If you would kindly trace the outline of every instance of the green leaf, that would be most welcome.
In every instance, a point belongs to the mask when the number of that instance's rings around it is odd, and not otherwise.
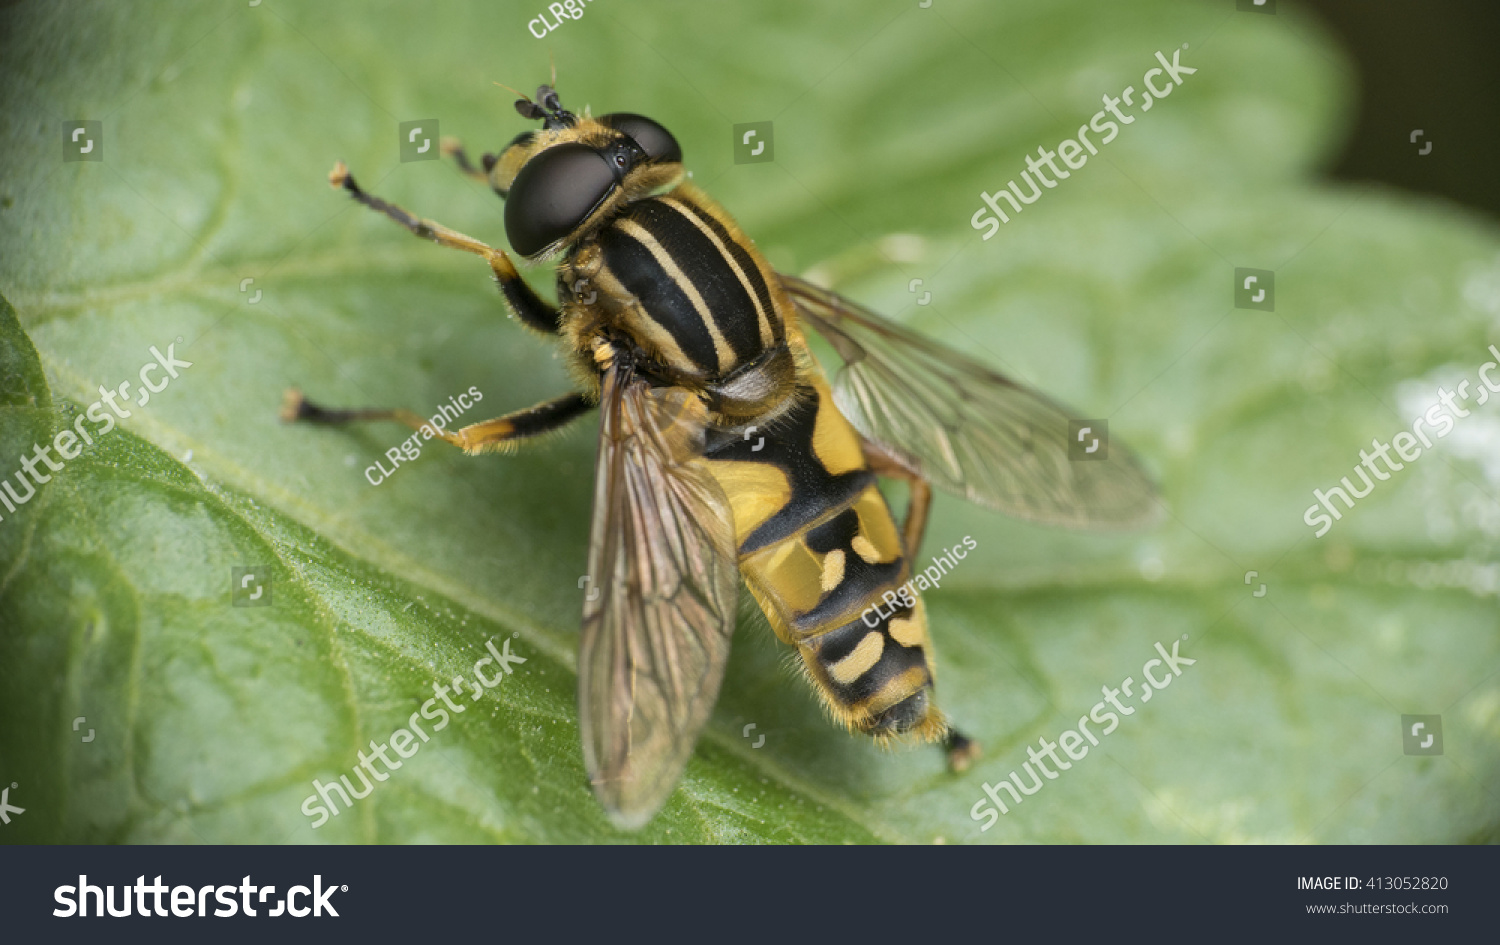
[[[0,477],[87,414],[105,387],[131,382],[129,411],[0,523],[0,777],[23,812],[0,830],[5,842],[1079,842],[1453,842],[1500,836],[1499,417],[1483,406],[1317,538],[1302,520],[1313,490],[1334,486],[1374,438],[1387,441],[1487,360],[1500,314],[1500,241],[1491,222],[1376,187],[1315,183],[1351,109],[1350,68],[1314,23],[1285,8],[1278,17],[1234,15],[1230,4],[1057,2],[1024,11],[988,2],[698,5],[600,0],[538,42],[525,5],[264,3],[21,4],[3,10],[0,141]],[[406,406],[427,414],[474,385],[484,400],[465,422],[532,404],[569,387],[553,346],[510,325],[482,262],[414,239],[327,188],[323,175],[342,158],[373,193],[503,246],[503,203],[443,162],[399,162],[397,123],[434,118],[476,152],[496,150],[525,127],[494,80],[527,89],[546,79],[550,52],[568,107],[643,112],[672,128],[695,175],[785,271],[819,270],[847,293],[1060,397],[1134,447],[1158,474],[1172,514],[1146,533],[1097,535],[1038,529],[940,497],[920,562],[971,536],[978,545],[928,597],[944,709],[986,748],[973,770],[953,776],[933,749],[879,750],[830,726],[761,619],[746,609],[720,703],[677,794],[641,833],[614,832],[591,797],[580,760],[573,677],[596,421],[518,455],[468,458],[430,444],[376,487],[363,474],[409,434],[388,424],[337,431],[279,424],[281,390],[296,385],[326,404]],[[968,223],[982,201],[1154,67],[1157,50],[1199,70],[985,242]],[[1194,662],[1079,759],[984,832],[970,811],[1044,739],[1056,739],[1173,641]],[[442,683],[472,672],[488,641],[527,660],[438,730],[364,799],[315,829],[302,803],[403,727]],[[775,162],[735,165],[732,124],[775,120]],[[1275,312],[1233,308],[1235,267],[1275,270]],[[1443,755],[1404,755],[1401,714],[1442,714]],[[102,161],[63,162],[63,121],[102,121]],[[191,365],[139,407],[140,371],[169,347]],[[270,606],[232,606],[233,568],[270,578]]]

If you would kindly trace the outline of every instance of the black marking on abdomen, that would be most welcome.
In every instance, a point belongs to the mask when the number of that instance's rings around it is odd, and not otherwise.
[[[896,587],[901,575],[903,562],[900,558],[892,562],[871,565],[846,549],[843,580],[837,586],[826,592],[815,607],[795,617],[794,626],[795,630],[806,632],[815,630],[822,624],[861,604],[872,606],[880,601],[881,592]]]
[[[913,668],[921,667],[926,673],[930,684],[931,676],[923,646],[903,646],[890,635],[887,628],[890,618],[911,616],[908,609],[893,615],[880,617],[876,627],[872,628],[860,616],[808,642],[823,672],[827,686],[839,702],[846,706],[853,706],[878,694],[891,680]],[[828,668],[846,658],[872,632],[883,637],[883,648],[880,658],[867,671],[848,683],[840,683],[832,677]]]
[[[859,516],[853,508],[849,508],[821,524],[809,530],[805,537],[806,543],[810,549],[820,554],[824,554],[837,549],[850,549],[853,541],[859,534]]]
[[[814,631],[823,623],[836,618],[850,608],[879,600],[880,593],[895,586],[900,579],[904,562],[900,557],[891,562],[871,564],[865,561],[853,548],[854,539],[860,535],[860,518],[855,508],[849,508],[807,531],[803,539],[809,549],[821,555],[842,551],[844,563],[842,580],[837,586],[827,591],[816,606],[794,618],[794,628],[805,632]]]
[[[800,387],[797,392],[797,402],[774,426],[747,437],[712,429],[708,431],[705,452],[709,460],[764,463],[776,466],[786,475],[791,489],[791,496],[784,506],[752,532],[740,546],[739,553],[743,556],[788,537],[827,514],[829,510],[849,505],[876,479],[874,473],[867,468],[833,475],[819,462],[811,445],[819,406],[819,394],[812,387]]]

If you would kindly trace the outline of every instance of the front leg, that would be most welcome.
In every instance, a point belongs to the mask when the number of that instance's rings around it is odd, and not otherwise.
[[[471,237],[432,221],[416,217],[399,207],[362,190],[343,163],[339,161],[329,175],[330,184],[348,191],[356,201],[384,215],[418,236],[448,247],[479,255],[489,263],[510,312],[525,325],[538,331],[555,335],[559,333],[562,324],[560,310],[544,301],[521,277],[507,254]]]
[[[445,136],[440,143],[440,149],[443,154],[452,158],[462,173],[477,181],[493,187],[489,174],[499,159],[497,155],[487,152],[482,155],[479,167],[472,162],[459,139]]]

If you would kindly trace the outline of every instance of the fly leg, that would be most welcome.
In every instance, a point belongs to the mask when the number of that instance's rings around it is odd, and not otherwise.
[[[558,430],[594,406],[583,394],[571,393],[529,408],[466,426],[451,432],[441,429],[411,410],[370,408],[330,409],[307,400],[299,390],[293,389],[286,392],[281,418],[287,422],[305,422],[328,425],[342,425],[355,422],[388,421],[402,423],[429,438],[441,439],[462,449],[470,455],[508,449],[523,441]]]
[[[965,735],[950,725],[943,746],[950,770],[957,774],[967,770],[982,754],[981,744]]]
[[[460,141],[456,138],[444,137],[440,143],[441,152],[445,155],[452,157],[455,163],[464,174],[486,185],[490,185],[489,172],[498,160],[498,156],[490,153],[482,154],[480,166],[476,166],[469,158]]]
[[[872,470],[879,476],[905,481],[909,488],[909,500],[906,519],[903,525],[903,544],[907,559],[914,562],[926,529],[932,500],[932,489],[930,484],[917,468],[879,443],[862,437],[863,450]]]
[[[386,216],[418,236],[448,247],[479,255],[489,263],[510,313],[525,325],[535,330],[549,334],[558,334],[562,325],[560,310],[541,299],[521,277],[507,254],[471,237],[432,221],[413,216],[403,209],[366,192],[359,187],[343,162],[338,162],[330,173],[329,180],[332,186],[348,191],[356,201]]]

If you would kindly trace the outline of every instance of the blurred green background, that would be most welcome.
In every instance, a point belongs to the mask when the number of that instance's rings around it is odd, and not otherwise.
[[[1438,449],[1379,487],[1320,540],[1301,520],[1312,491],[1346,476],[1372,437],[1388,440],[1457,379],[1471,378],[1500,334],[1500,244],[1492,216],[1371,180],[1463,197],[1467,187],[1432,175],[1477,159],[1434,123],[1432,163],[1404,181],[1398,163],[1425,160],[1387,134],[1367,166],[1345,148],[1360,128],[1357,64],[1301,5],[1254,15],[1225,2],[769,2],[734,5],[596,0],[541,40],[527,30],[545,3],[16,3],[0,8],[0,155],[0,475],[169,344],[194,365],[0,523],[0,778],[25,812],[0,829],[1,842],[1475,842],[1500,835],[1499,416],[1477,409]],[[388,425],[333,432],[278,424],[280,391],[296,384],[326,402],[404,405],[426,413],[472,384],[485,393],[478,419],[562,393],[568,381],[550,346],[509,324],[482,262],[414,239],[327,188],[328,167],[343,158],[370,191],[501,246],[503,204],[445,162],[399,161],[397,124],[433,118],[476,151],[498,148],[525,127],[496,81],[527,90],[546,80],[551,56],[568,107],[644,112],[674,130],[692,172],[785,272],[817,271],[846,293],[1108,421],[1157,474],[1173,513],[1149,532],[1099,536],[1032,527],[940,497],[926,552],[973,537],[979,546],[929,599],[942,706],[986,747],[975,769],[955,777],[933,749],[882,752],[830,726],[758,616],[745,613],[719,706],[680,788],[650,827],[630,836],[612,830],[588,792],[577,738],[573,664],[586,549],[595,421],[519,455],[466,458],[432,447],[377,488],[362,471],[408,434]],[[299,809],[314,779],[336,779],[484,650],[510,635],[527,663],[348,811],[315,829]],[[1158,49],[1200,71],[986,243],[968,224],[983,190],[994,191],[1153,66]],[[1057,780],[982,832],[969,812],[1041,736],[1052,739],[1172,640],[1198,662]],[[1275,312],[1233,308],[1235,267],[1275,270]],[[775,161],[735,165],[731,126],[773,120]],[[1404,755],[1401,714],[1442,714],[1444,754]],[[231,607],[231,568],[273,573],[271,607]],[[103,161],[63,161],[68,120],[101,121]]]

